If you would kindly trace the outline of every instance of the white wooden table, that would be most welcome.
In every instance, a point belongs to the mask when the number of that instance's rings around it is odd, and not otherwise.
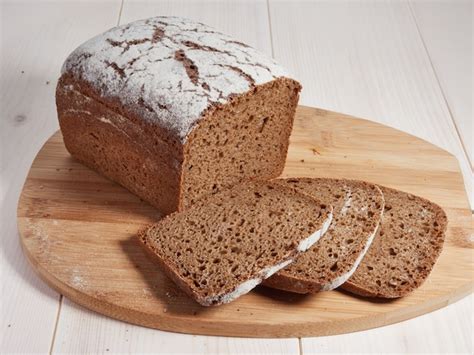
[[[157,15],[176,15],[190,17],[209,24],[242,40],[273,56],[295,73],[304,85],[301,103],[371,119],[403,130],[446,149],[458,158],[472,203],[472,116],[472,32],[472,1],[253,1],[133,1],[129,0],[44,2],[32,1],[1,2],[1,193],[2,208],[1,221],[1,353],[110,353],[147,352],[180,353],[284,353],[299,354],[320,353],[447,352],[473,353],[473,295],[443,309],[399,324],[357,333],[328,337],[295,339],[248,339],[183,335],[142,328],[107,318],[77,306],[52,290],[37,277],[22,255],[16,225],[16,204],[28,169],[36,153],[48,137],[58,129],[54,96],[55,87],[62,62],[72,50],[86,39],[117,24]]]

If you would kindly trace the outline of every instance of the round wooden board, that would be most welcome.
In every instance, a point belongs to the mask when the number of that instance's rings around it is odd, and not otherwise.
[[[407,297],[392,301],[373,301],[338,291],[325,292],[314,295],[296,295],[260,287],[230,304],[217,307],[203,308],[186,296],[149,260],[134,239],[136,232],[144,226],[159,219],[159,213],[126,190],[104,178],[72,159],[65,149],[59,132],[52,136],[37,155],[24,186],[18,209],[18,223],[24,252],[41,277],[59,292],[81,305],[108,316],[144,326],[179,332],[198,334],[255,337],[293,337],[326,335],[361,330],[401,321],[442,307],[470,293],[473,286],[473,240],[471,236],[471,215],[457,161],[452,155],[424,141],[394,129],[364,120],[336,113],[300,106],[296,118],[284,176],[342,177],[367,180],[423,196],[441,205],[447,213],[449,220],[446,243],[441,256],[428,280],[416,291]]]

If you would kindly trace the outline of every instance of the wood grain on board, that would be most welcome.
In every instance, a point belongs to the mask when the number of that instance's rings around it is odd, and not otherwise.
[[[100,313],[133,323],[165,330],[197,334],[257,337],[290,337],[335,334],[370,328],[397,322],[440,308],[470,293],[472,288],[473,242],[470,238],[470,211],[456,159],[450,154],[426,142],[394,129],[364,120],[327,111],[300,106],[294,127],[284,176],[325,176],[363,179],[417,194],[438,203],[446,210],[449,220],[447,239],[442,255],[426,283],[411,295],[391,302],[376,302],[335,291],[303,296],[272,290],[262,287],[228,305],[208,308],[201,307],[182,292],[148,259],[133,237],[141,227],[161,218],[157,211],[124,189],[100,176],[77,162],[65,151],[59,131],[48,141],[37,156],[28,176],[19,204],[18,221],[25,254],[44,280],[71,300]]]

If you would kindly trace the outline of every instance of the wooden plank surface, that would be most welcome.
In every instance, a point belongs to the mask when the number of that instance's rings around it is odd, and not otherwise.
[[[54,96],[56,81],[64,58],[81,41],[113,25],[117,18],[120,2],[104,2],[94,5],[94,11],[90,12],[90,4],[75,2],[62,3],[56,2],[1,2],[1,64],[0,85],[1,105],[0,136],[2,158],[1,167],[1,254],[0,265],[2,285],[1,338],[0,353],[27,352],[45,353],[50,351],[59,308],[59,295],[37,278],[21,251],[16,222],[16,208],[18,197],[31,162],[44,141],[58,128]]]
[[[424,353],[428,354],[451,353],[467,354],[472,353],[472,343],[473,325],[471,320],[465,316],[465,312],[473,313],[473,305],[472,298],[467,297],[457,302],[456,307],[444,308],[436,311],[401,323],[366,331],[334,336],[315,338],[302,338],[302,348],[304,354],[322,354],[327,353],[348,354],[352,353],[369,354],[380,354],[384,353],[401,354],[407,354]]]
[[[452,303],[470,293],[474,284],[473,267],[474,243],[471,239],[471,215],[460,172],[454,157],[437,147],[393,128],[332,112],[300,106],[297,111],[283,176],[305,176],[340,177],[364,180],[414,193],[437,203],[446,211],[449,222],[443,251],[427,282],[408,296],[389,302],[377,302],[336,291],[303,296],[264,288],[258,289],[231,303],[217,307],[202,307],[180,290],[148,257],[136,240],[137,231],[160,218],[159,212],[122,188],[72,159],[66,150],[59,132],[49,139],[33,163],[19,202],[18,223],[25,253],[35,269],[47,283],[75,302],[95,311],[115,318],[157,329],[194,334],[276,338],[338,334],[390,324],[417,316]],[[63,304],[59,322],[68,317],[70,308]],[[56,340],[62,339],[58,332]]]
[[[92,312],[73,303],[66,298],[63,305],[70,310],[63,315],[58,324],[58,330],[53,353],[103,354],[136,353],[186,354],[190,353],[207,354],[298,354],[298,339],[249,339],[226,337],[196,336],[161,331],[137,326],[115,320]]]
[[[449,108],[472,166],[473,156],[473,112],[472,108],[473,102],[473,88],[472,84],[473,78],[473,23],[473,2],[468,0],[442,1],[415,1],[410,2],[421,37],[427,50]]]
[[[120,23],[127,23],[136,20],[153,16],[168,15],[185,17],[199,21],[216,28],[223,32],[243,41],[265,53],[271,56],[271,43],[270,28],[267,13],[267,4],[265,0],[258,0],[254,1],[244,0],[218,1],[198,1],[176,0],[126,0],[124,3]]]
[[[274,54],[275,58],[290,69],[303,84],[303,89],[300,104],[307,105],[367,118],[397,128],[433,143],[458,157],[463,173],[466,187],[472,202],[472,171],[463,149],[428,56],[421,40],[408,3],[399,1],[386,2],[382,1],[270,1],[270,13]]]

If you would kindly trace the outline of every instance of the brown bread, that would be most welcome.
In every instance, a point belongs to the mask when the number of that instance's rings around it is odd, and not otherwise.
[[[437,205],[423,198],[385,187],[381,187],[385,200],[385,210],[379,230],[376,237],[369,250],[354,274],[341,288],[359,295],[371,297],[395,298],[404,296],[418,287],[426,280],[442,250],[447,226],[447,218],[445,212]]]
[[[199,303],[206,306],[227,303],[248,292],[263,280],[287,265],[316,242],[329,226],[332,216],[332,207],[303,194],[274,182],[252,182],[218,193],[200,201],[185,211],[171,214],[139,235],[139,240],[154,257],[172,280]]]
[[[322,202],[333,206],[333,220],[328,231],[320,241],[299,257],[297,261],[265,281],[264,285],[270,287],[298,293],[309,293],[334,289],[346,281],[353,273],[372,242],[383,211],[384,201],[382,193],[376,185],[360,181],[323,178],[289,178],[275,181],[316,198]]]
[[[301,86],[270,58],[248,46],[203,24],[182,18],[161,16],[119,26],[93,38],[76,49],[65,62],[56,92],[56,99],[59,121],[66,148],[76,159],[123,186],[165,213],[184,209],[199,198],[248,179],[270,179],[278,176],[283,169],[295,112]]]

